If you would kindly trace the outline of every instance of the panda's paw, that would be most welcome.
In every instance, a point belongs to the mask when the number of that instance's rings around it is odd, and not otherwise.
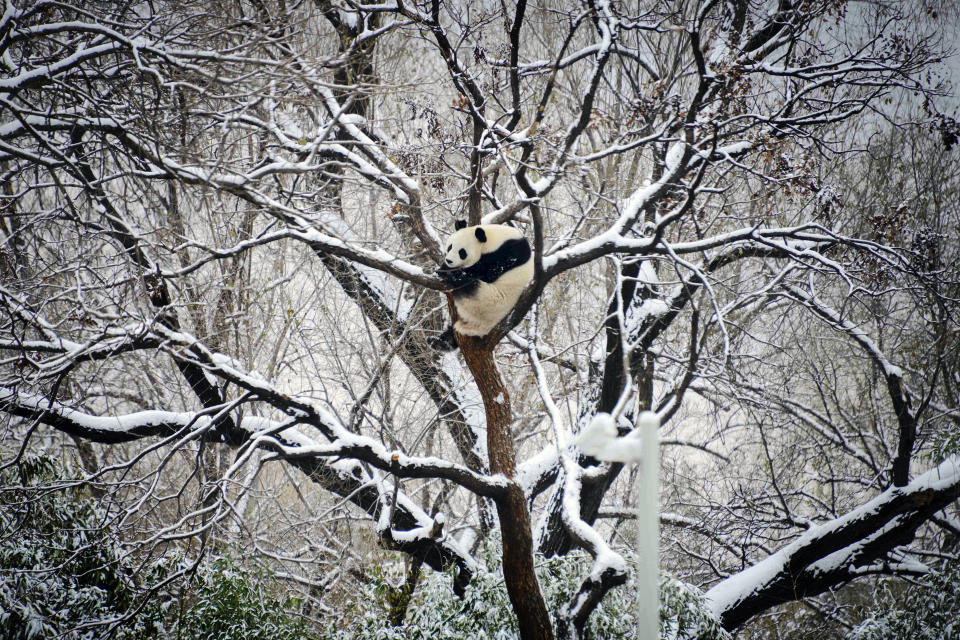
[[[462,270],[456,269],[445,269],[441,268],[436,271],[436,275],[449,284],[455,287],[461,286],[471,278]]]
[[[454,351],[458,346],[454,334],[454,330],[452,326],[448,326],[441,334],[428,336],[428,343],[433,349],[444,352]]]

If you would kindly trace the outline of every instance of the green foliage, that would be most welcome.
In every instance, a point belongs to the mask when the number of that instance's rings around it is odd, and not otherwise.
[[[889,583],[878,595],[879,605],[874,609],[870,618],[856,628],[849,636],[849,640],[887,640],[891,638],[918,640],[946,640],[960,637],[960,563],[953,563],[941,571],[933,573],[926,577],[922,586],[899,589],[897,583]]]
[[[97,640],[108,637],[119,640],[299,640],[308,638],[303,622],[286,615],[285,610],[297,603],[275,597],[267,588],[269,575],[243,573],[231,555],[200,566],[195,580],[184,585],[181,595],[191,605],[177,618],[170,606],[172,599],[167,591],[142,602],[133,565],[112,536],[102,508],[82,489],[67,481],[58,464],[48,458],[29,458],[0,475],[0,640]],[[170,575],[169,567],[178,561],[168,556],[139,577],[152,583]]]
[[[425,575],[412,597],[404,624],[392,628],[388,622],[389,595],[393,592],[387,577],[382,572],[374,575],[368,590],[350,605],[350,613],[356,617],[355,623],[331,630],[331,635],[340,640],[457,640],[467,637],[478,640],[515,640],[518,636],[517,625],[504,586],[498,559],[499,543],[494,540],[485,553],[487,562],[495,571],[477,573],[463,599],[456,598],[451,589],[452,576],[435,573]],[[690,586],[670,579],[661,581],[661,638],[672,640],[720,640],[728,637],[704,609],[701,596]],[[559,612],[577,590],[590,564],[589,559],[580,553],[562,557],[538,558],[537,572],[549,610]],[[635,604],[632,588],[629,584],[611,591],[590,618],[585,633],[587,637],[608,640],[635,638]]]
[[[135,605],[136,586],[118,548],[109,537],[104,526],[104,515],[91,498],[75,487],[58,490],[45,488],[63,481],[62,473],[54,462],[46,458],[31,458],[0,474],[0,567],[0,640],[28,640],[57,637],[72,640],[101,638],[112,628],[111,637],[123,640],[145,640],[162,637],[162,613],[159,605],[149,603],[132,616],[124,617]]]
[[[184,640],[300,640],[308,637],[303,621],[290,616],[285,612],[298,603],[290,599],[282,600],[268,590],[269,574],[252,574],[242,571],[233,557],[226,555],[203,567],[198,574],[195,589],[195,599],[180,621],[180,633],[178,637]]]
[[[706,609],[702,594],[692,585],[673,579],[661,579],[660,586],[661,615],[660,626],[660,638],[667,640],[725,640],[731,638]],[[629,633],[624,636],[632,639],[633,634]]]
[[[960,454],[960,434],[955,428],[947,428],[934,433],[932,440],[932,458],[935,463],[941,462],[951,455]]]

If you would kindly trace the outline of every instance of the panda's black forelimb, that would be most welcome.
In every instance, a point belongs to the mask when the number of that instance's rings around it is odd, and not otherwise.
[[[448,292],[456,299],[473,295],[479,287],[480,279],[471,274],[469,269],[457,269],[455,270],[438,270],[436,274],[453,288]]]
[[[437,276],[449,284],[455,289],[459,288],[477,279],[475,275],[470,272],[470,268],[464,269],[450,269],[442,268],[437,270]]]
[[[446,328],[441,334],[432,336],[428,338],[428,344],[434,349],[443,352],[447,352],[455,350],[458,346],[454,334],[453,326],[451,325]]]

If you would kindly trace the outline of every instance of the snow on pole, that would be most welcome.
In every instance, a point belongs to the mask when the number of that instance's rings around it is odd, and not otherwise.
[[[606,413],[597,413],[581,431],[574,442],[583,453],[599,460],[625,463],[640,462],[642,453],[642,444],[638,430],[634,430],[622,437],[617,437],[617,428],[613,417]]]
[[[596,414],[576,438],[575,443],[584,454],[605,461],[629,463],[639,463],[639,469],[636,522],[637,526],[637,564],[636,575],[638,600],[637,607],[637,640],[657,640],[659,631],[659,518],[658,485],[659,456],[658,433],[659,420],[655,412],[645,411],[640,414],[635,429],[622,437],[617,437],[617,427],[613,417],[605,413]]]

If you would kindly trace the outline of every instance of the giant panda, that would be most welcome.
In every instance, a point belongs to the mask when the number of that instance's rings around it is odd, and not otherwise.
[[[510,226],[493,224],[467,227],[465,222],[457,220],[455,233],[448,239],[443,264],[436,274],[454,287],[451,293],[458,317],[453,329],[466,336],[483,336],[490,332],[510,311],[533,276],[534,267],[529,243],[519,230]],[[440,348],[453,349],[456,345],[450,328],[434,344]]]

